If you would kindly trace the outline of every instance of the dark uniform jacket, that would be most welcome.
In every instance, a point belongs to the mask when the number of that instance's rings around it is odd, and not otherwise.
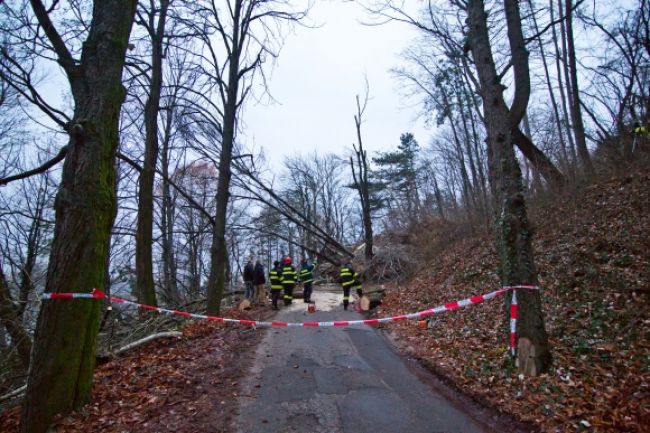
[[[283,288],[282,281],[282,268],[278,267],[279,268],[273,268],[269,273],[269,279],[271,286],[271,290],[280,290]]]
[[[301,264],[300,272],[299,276],[302,283],[310,283],[314,281],[313,274],[314,265],[309,263],[310,262],[306,262]]]
[[[354,269],[350,266],[343,266],[340,270],[338,282],[344,287],[342,288],[352,287],[355,282],[355,273]]]
[[[297,277],[295,269],[292,265],[285,265],[282,269],[282,273],[281,277],[282,281],[282,285],[286,287],[294,287],[297,281],[296,277]]]

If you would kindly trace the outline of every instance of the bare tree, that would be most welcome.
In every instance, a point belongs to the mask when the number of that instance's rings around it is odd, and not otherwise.
[[[138,216],[136,238],[136,288],[139,302],[154,306],[157,305],[153,274],[152,243],[153,219],[153,190],[155,171],[159,150],[159,143],[158,116],[160,109],[161,91],[163,83],[163,47],[167,17],[170,0],[160,0],[160,4],[151,3],[151,9],[139,8],[137,23],[144,27],[151,41],[151,72],[148,95],[144,109],[145,140],[144,159],[139,181],[138,202]]]
[[[25,9],[16,10],[16,17],[23,13],[29,26],[21,28],[34,43],[33,47],[42,47],[61,67],[69,84],[75,110],[72,117],[46,103],[33,86],[28,68],[9,53],[3,53],[6,61],[12,63],[15,74],[9,77],[14,87],[28,101],[35,105],[68,134],[69,138],[60,187],[57,196],[55,234],[51,250],[45,292],[68,291],[72,288],[79,291],[89,291],[104,284],[104,274],[110,233],[116,209],[115,176],[114,166],[118,140],[120,110],[125,94],[121,81],[127,47],[136,7],[136,0],[103,0],[93,2],[92,16],[79,33],[85,38],[77,58],[74,44],[70,44],[59,31],[54,10],[38,0],[30,0],[31,14]],[[91,388],[100,305],[93,301],[74,303],[44,303],[38,319],[21,427],[23,432],[45,432],[53,416],[80,406],[87,400]]]
[[[584,170],[589,175],[593,174],[594,170],[588,148],[587,148],[584,124],[582,116],[581,99],[579,85],[573,28],[573,4],[572,0],[565,0],[566,24],[566,34],[568,50],[568,61],[570,73],[570,96],[569,100],[578,154]]]
[[[231,167],[241,108],[250,92],[255,74],[261,72],[261,67],[266,59],[277,55],[282,22],[299,22],[307,12],[293,12],[287,0],[227,0],[221,9],[212,1],[198,1],[187,5],[192,14],[186,25],[198,34],[202,44],[199,67],[206,78],[206,90],[213,91],[219,102],[218,107],[211,102],[213,109],[213,129],[217,130],[221,139],[218,161],[218,173],[215,222],[212,237],[210,276],[208,280],[208,304],[207,309],[210,314],[218,314],[226,280],[227,254],[226,229],[232,172]],[[221,42],[223,46],[216,45],[216,39]]]
[[[497,249],[500,260],[501,281],[503,285],[535,284],[537,280],[525,202],[521,186],[521,172],[515,157],[513,129],[521,122],[527,107],[530,94],[530,84],[528,58],[523,35],[518,0],[504,0],[507,31],[515,82],[515,93],[510,108],[506,105],[503,95],[503,87],[494,62],[488,29],[488,17],[483,0],[469,0],[466,5],[468,32],[467,46],[471,51],[479,78],[489,150],[490,179],[498,212],[496,224]],[[535,375],[545,371],[550,365],[551,358],[543,319],[540,292],[519,290],[518,296],[520,311],[520,320],[516,323],[519,342],[518,360],[520,369],[526,374]]]
[[[354,185],[358,193],[361,206],[362,217],[364,232],[364,255],[367,266],[371,261],[373,256],[373,233],[369,187],[367,153],[363,148],[363,144],[361,132],[361,126],[363,121],[362,117],[366,109],[369,95],[367,83],[366,81],[366,90],[363,104],[361,104],[358,94],[356,98],[357,111],[354,117],[355,126],[357,135],[357,142],[358,146],[353,144],[354,156],[350,156],[350,163]]]

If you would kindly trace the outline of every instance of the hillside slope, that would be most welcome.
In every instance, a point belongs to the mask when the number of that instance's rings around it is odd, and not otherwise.
[[[434,317],[428,329],[421,330],[413,323],[404,322],[390,327],[399,344],[433,370],[480,401],[538,426],[541,431],[650,432],[650,235],[650,176],[645,172],[612,177],[534,208],[530,212],[535,231],[534,244],[545,314],[554,360],[552,371],[536,378],[519,377],[506,352],[507,316],[502,298]],[[498,287],[493,239],[488,233],[445,244],[429,245],[428,255],[433,257],[411,281],[389,294],[379,312],[380,316],[421,310],[470,296],[489,292]]]

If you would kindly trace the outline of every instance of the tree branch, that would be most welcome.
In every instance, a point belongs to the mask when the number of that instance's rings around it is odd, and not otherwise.
[[[56,156],[40,166],[34,169],[15,175],[3,178],[0,178],[0,186],[4,186],[11,182],[23,179],[42,173],[46,171],[64,159],[67,153],[68,147],[66,144],[59,152]]]

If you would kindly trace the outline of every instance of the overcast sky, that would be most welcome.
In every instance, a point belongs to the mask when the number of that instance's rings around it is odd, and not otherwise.
[[[244,117],[244,142],[257,148],[261,147],[272,166],[277,167],[286,155],[297,154],[334,152],[339,154],[353,151],[350,145],[357,140],[353,117],[356,112],[355,96],[364,92],[364,76],[368,79],[371,99],[368,104],[362,131],[364,144],[369,154],[377,150],[387,150],[397,147],[401,133],[412,132],[421,145],[427,144],[431,131],[426,130],[422,119],[416,119],[421,107],[403,97],[399,90],[399,82],[390,74],[390,69],[399,65],[399,54],[416,36],[416,32],[404,24],[392,23],[375,27],[364,26],[360,21],[369,21],[364,11],[355,3],[317,0],[310,14],[310,21],[321,26],[317,28],[296,27],[295,32],[288,35],[271,76],[270,92],[277,102],[268,104],[249,104]]]

